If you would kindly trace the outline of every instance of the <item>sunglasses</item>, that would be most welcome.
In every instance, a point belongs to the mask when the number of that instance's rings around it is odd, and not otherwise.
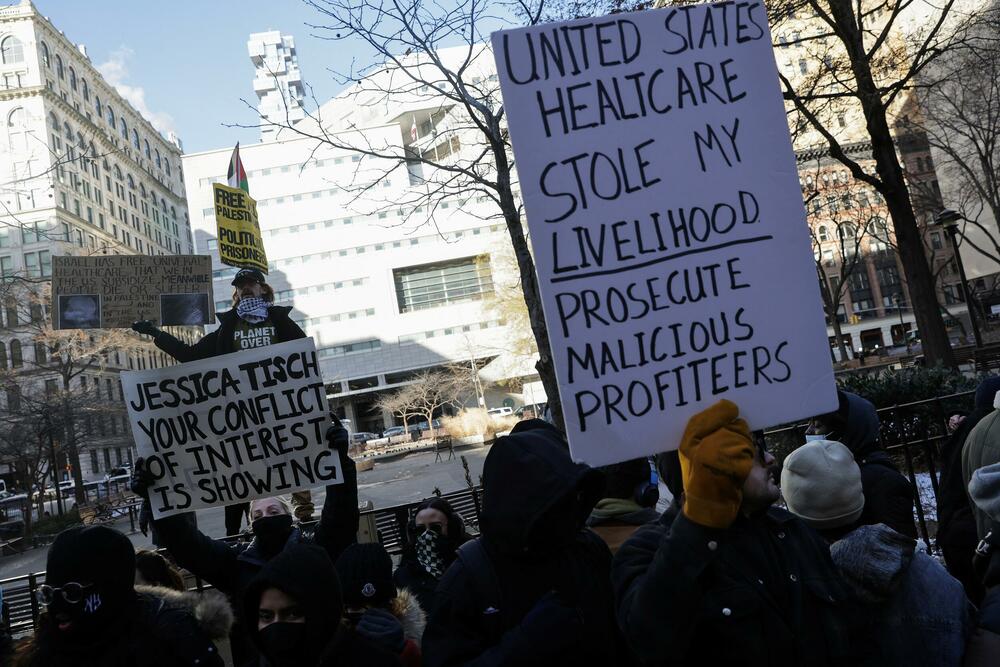
[[[46,606],[51,605],[55,600],[58,593],[66,603],[73,604],[78,604],[83,601],[85,592],[95,586],[92,584],[82,584],[74,582],[69,582],[60,587],[54,587],[47,585],[40,585],[36,591],[36,597],[39,603]]]

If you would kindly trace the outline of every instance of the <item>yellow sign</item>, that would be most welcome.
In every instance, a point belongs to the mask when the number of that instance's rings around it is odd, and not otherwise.
[[[259,227],[256,203],[244,190],[219,184],[213,184],[213,195],[218,232],[218,249],[222,263],[236,267],[257,269],[264,273],[268,272],[268,263]]]

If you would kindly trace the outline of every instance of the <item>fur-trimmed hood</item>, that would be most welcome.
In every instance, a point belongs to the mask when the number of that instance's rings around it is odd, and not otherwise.
[[[426,613],[421,607],[416,597],[407,589],[401,588],[394,599],[390,601],[388,609],[402,624],[405,638],[413,641],[420,647],[426,624]]]
[[[179,591],[169,588],[158,586],[137,585],[134,589],[138,592],[145,593],[162,599],[169,605],[188,609],[196,619],[200,627],[211,640],[221,640],[227,637],[234,622],[234,612],[226,597],[217,590],[208,590],[201,593],[186,591]]]

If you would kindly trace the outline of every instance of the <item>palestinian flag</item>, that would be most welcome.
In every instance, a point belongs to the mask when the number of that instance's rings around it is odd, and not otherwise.
[[[240,189],[249,194],[248,177],[240,158],[239,149],[239,143],[237,143],[232,155],[227,175],[228,186]]]

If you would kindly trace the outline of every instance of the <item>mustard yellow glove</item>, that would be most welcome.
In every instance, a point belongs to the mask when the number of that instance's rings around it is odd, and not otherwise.
[[[722,529],[728,528],[736,518],[742,501],[742,487],[752,467],[755,451],[748,424],[738,417],[739,408],[729,400],[722,400],[692,417],[687,424],[679,450],[679,456],[685,493],[684,514],[692,521],[704,526]]]

